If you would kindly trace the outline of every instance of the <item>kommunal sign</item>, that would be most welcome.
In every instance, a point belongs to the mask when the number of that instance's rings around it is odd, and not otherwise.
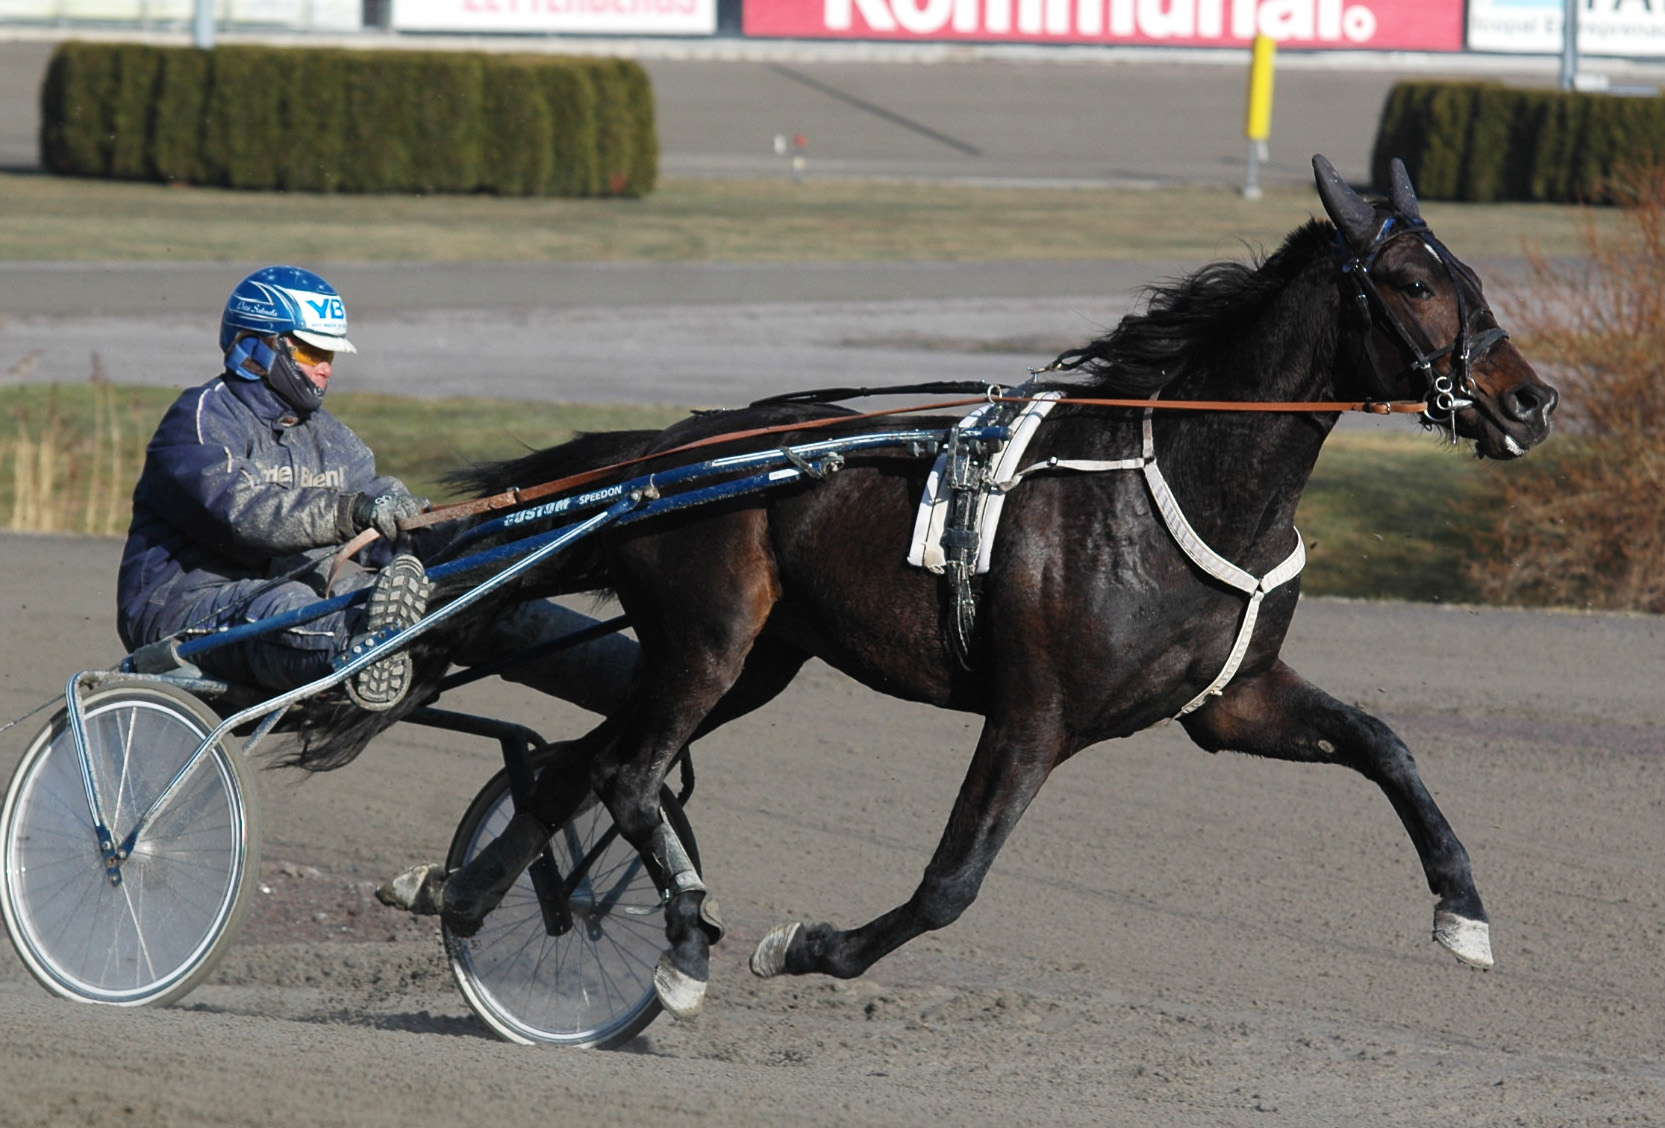
[[[535,33],[590,33],[628,35],[712,35],[716,29],[716,0],[394,0],[390,24],[396,30],[429,31]]]
[[[743,27],[747,35],[827,38],[1001,41],[1184,46],[1246,46],[1261,33],[1288,47],[1455,51],[1463,49],[1463,0],[746,0]]]

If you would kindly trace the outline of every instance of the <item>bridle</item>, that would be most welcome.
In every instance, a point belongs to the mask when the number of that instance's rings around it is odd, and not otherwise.
[[[1464,293],[1463,281],[1474,281],[1472,273],[1434,236],[1422,218],[1391,214],[1384,217],[1369,242],[1361,249],[1353,247],[1337,229],[1336,253],[1341,278],[1352,285],[1352,304],[1363,339],[1358,359],[1361,364],[1368,354],[1373,374],[1380,375],[1384,368],[1376,354],[1371,330],[1384,326],[1411,359],[1408,368],[1419,376],[1424,388],[1423,423],[1446,430],[1456,444],[1456,413],[1478,404],[1478,389],[1472,378],[1472,365],[1509,338],[1506,331],[1496,326],[1473,333],[1470,327],[1471,309]],[[1395,238],[1416,237],[1441,265],[1451,286],[1457,310],[1458,332],[1450,345],[1432,352],[1411,333],[1383,297],[1371,271],[1381,251]],[[1444,374],[1435,371],[1434,363],[1448,356],[1452,358]]]

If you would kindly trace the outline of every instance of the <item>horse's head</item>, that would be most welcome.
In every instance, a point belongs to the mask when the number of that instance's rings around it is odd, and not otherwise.
[[[1480,456],[1507,460],[1521,455],[1547,437],[1558,398],[1555,389],[1541,380],[1498,325],[1475,273],[1436,239],[1420,216],[1418,203],[1402,162],[1393,159],[1389,200],[1371,204],[1351,189],[1322,155],[1313,158],[1317,186],[1326,211],[1337,228],[1344,327],[1341,353],[1344,378],[1356,371],[1364,385],[1359,394],[1373,398],[1423,400],[1425,422],[1473,440]]]

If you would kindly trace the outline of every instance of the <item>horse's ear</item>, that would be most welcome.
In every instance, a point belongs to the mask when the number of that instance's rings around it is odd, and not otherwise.
[[[1363,199],[1343,180],[1329,161],[1321,154],[1312,158],[1317,189],[1326,212],[1350,245],[1362,249],[1370,244],[1374,236],[1377,223],[1374,207]]]
[[[1421,218],[1417,199],[1407,171],[1402,161],[1396,157],[1390,161],[1390,183],[1389,200],[1394,209],[1402,215],[1410,219],[1417,220]]]

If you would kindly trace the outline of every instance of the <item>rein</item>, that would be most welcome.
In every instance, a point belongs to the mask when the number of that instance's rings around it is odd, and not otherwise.
[[[621,470],[686,452],[748,439],[823,428],[836,425],[926,411],[934,411],[998,401],[1035,402],[1035,396],[1005,396],[992,387],[983,396],[828,417],[723,433],[525,488],[514,488],[486,497],[434,507],[399,524],[407,531],[436,525],[486,512],[518,508],[554,494],[594,483]],[[1053,401],[1060,404],[1099,407],[1205,412],[1276,413],[1309,413],[1424,414],[1428,405],[1420,401],[1285,402],[1152,400],[1148,399],[1065,397]]]

